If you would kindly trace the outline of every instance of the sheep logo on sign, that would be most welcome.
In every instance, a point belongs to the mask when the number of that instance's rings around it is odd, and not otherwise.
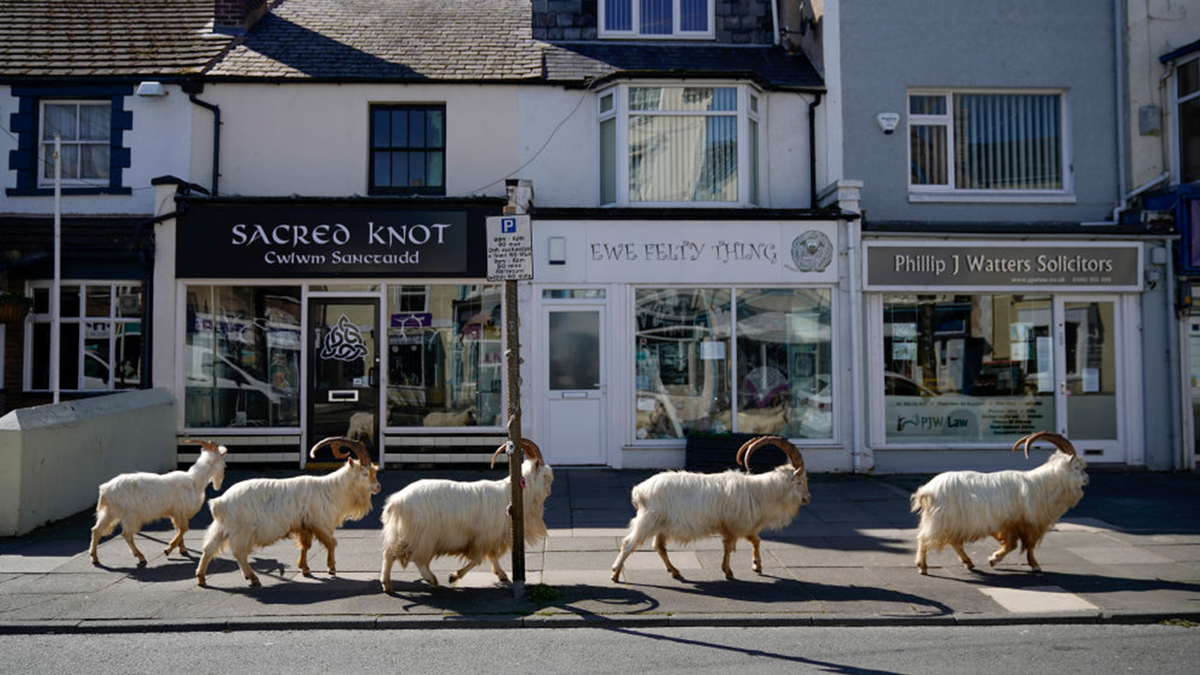
[[[323,341],[320,355],[321,359],[332,359],[347,362],[353,362],[366,357],[369,351],[363,339],[359,327],[354,325],[343,313],[337,323],[326,335]]]
[[[829,238],[825,233],[815,230],[809,230],[798,236],[792,242],[792,257],[795,267],[791,270],[803,272],[823,272],[832,261],[833,246]]]

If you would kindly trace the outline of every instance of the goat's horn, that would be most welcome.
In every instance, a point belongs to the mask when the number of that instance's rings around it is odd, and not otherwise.
[[[339,460],[350,456],[346,449],[353,451],[359,461],[365,465],[370,465],[372,461],[370,456],[366,450],[365,444],[360,441],[344,437],[330,437],[320,441],[310,449],[310,458],[315,458],[317,451],[326,446],[330,446],[333,456]]]
[[[524,437],[521,441],[521,447],[526,457],[533,459],[538,463],[544,464],[544,460],[538,446],[532,441]],[[507,450],[508,442],[499,446],[494,453],[491,461],[490,468],[494,468],[495,462],[498,456]]]
[[[1051,432],[1043,430],[1025,436],[1017,440],[1012,447],[1012,451],[1018,451],[1018,449],[1023,449],[1026,458],[1029,458],[1029,449],[1031,445]]]
[[[748,441],[738,450],[738,459],[749,472],[749,461],[752,454],[757,448],[767,444],[777,447],[787,455],[793,467],[797,470],[804,470],[804,461],[797,447],[781,436],[759,436]]]
[[[218,452],[219,450],[218,445],[213,441],[197,439],[185,439],[181,442],[187,444],[192,444],[201,445],[204,450]]]
[[[1077,456],[1076,450],[1069,440],[1061,435],[1056,433],[1046,433],[1045,440],[1051,443],[1064,453],[1070,456]]]

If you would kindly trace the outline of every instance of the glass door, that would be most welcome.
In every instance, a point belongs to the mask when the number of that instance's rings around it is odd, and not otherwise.
[[[1118,365],[1124,356],[1122,350],[1118,307],[1115,299],[1061,296],[1056,298],[1057,388],[1059,417],[1058,422],[1059,431],[1067,436],[1086,459],[1107,462],[1126,462],[1121,438],[1123,430],[1122,380]]]
[[[329,436],[346,436],[364,441],[371,456],[379,461],[379,369],[378,332],[379,302],[376,298],[310,298],[308,317],[309,340],[307,397],[308,401],[307,430],[308,446]],[[329,458],[316,458],[317,462],[327,462]]]
[[[604,361],[605,311],[602,305],[588,305],[572,303],[547,307],[545,311],[546,340],[545,361],[547,378],[546,387],[549,436],[545,445],[548,461],[557,464],[595,464],[603,462],[605,392]]]

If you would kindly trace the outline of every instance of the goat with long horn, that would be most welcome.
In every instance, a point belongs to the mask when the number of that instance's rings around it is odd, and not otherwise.
[[[938,475],[917,490],[911,497],[911,510],[920,513],[917,541],[916,564],[921,574],[928,574],[927,554],[930,548],[940,550],[947,545],[951,546],[966,567],[974,570],[974,564],[962,546],[990,535],[1000,543],[1000,548],[989,557],[989,565],[993,567],[1020,544],[1034,573],[1042,569],[1034,556],[1034,549],[1063,514],[1080,500],[1089,481],[1085,461],[1065,437],[1051,431],[1040,431],[1018,439],[1012,446],[1013,451],[1023,450],[1027,458],[1031,446],[1039,441],[1049,442],[1058,449],[1042,466],[1026,471],[1009,470],[987,473],[972,471],[950,471]]]
[[[723,571],[727,579],[734,578],[730,563],[730,556],[739,539],[745,538],[753,547],[753,570],[762,573],[759,532],[783,528],[793,520],[801,506],[810,501],[804,461],[797,447],[780,436],[759,436],[748,441],[737,451],[736,462],[749,470],[749,457],[759,448],[769,446],[778,448],[788,456],[789,463],[764,474],[752,474],[731,470],[718,474],[706,474],[678,471],[660,473],[636,485],[632,492],[632,502],[637,511],[612,568],[612,580],[618,582],[627,557],[650,537],[654,537],[655,548],[670,575],[679,579],[682,573],[670,562],[666,548],[668,541],[685,543],[720,533],[724,544]]]

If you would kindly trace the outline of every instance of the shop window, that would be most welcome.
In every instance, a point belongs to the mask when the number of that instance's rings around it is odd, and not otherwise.
[[[621,85],[599,94],[600,136],[600,200],[604,204],[649,205],[675,204],[704,205],[757,204],[759,185],[759,104],[757,91],[748,86],[698,87]]]
[[[829,439],[833,437],[833,405],[830,291],[822,289],[753,289],[737,291],[737,372],[738,394],[737,431],[745,433],[774,434],[792,438],[814,438]]]
[[[1200,180],[1200,57],[1178,65],[1176,72],[1176,98],[1178,109],[1178,147],[1181,184]]]
[[[184,356],[185,394],[185,426],[192,428],[256,427],[298,427],[300,422],[300,402],[301,292],[300,286],[197,286],[186,287],[186,334]]]
[[[737,432],[828,439],[833,437],[833,373],[830,337],[830,291],[820,289],[667,289],[638,289],[636,293],[636,436],[641,439],[682,438],[694,433]]]
[[[12,93],[17,98],[18,110],[12,116],[10,125],[17,138],[17,149],[9,153],[9,168],[16,171],[16,185],[6,190],[9,196],[52,195],[55,180],[54,137],[57,133],[61,140],[61,177],[63,194],[131,194],[131,189],[122,185],[123,169],[131,167],[131,152],[124,144],[124,133],[132,128],[132,112],[123,109],[124,97],[131,93],[131,86],[52,87],[14,87]]]
[[[883,337],[883,382],[886,434],[888,443],[1011,442],[1014,438],[1055,426],[1054,349],[1051,329],[1053,308],[1051,295],[1005,295],[901,294],[884,296]]]
[[[387,424],[394,427],[491,427],[501,425],[503,384],[501,296],[498,285],[447,285],[392,285],[388,290],[388,334]]]
[[[369,194],[426,195],[444,195],[446,146],[445,107],[429,105],[380,105],[370,107],[371,154],[369,162]]]
[[[141,284],[133,282],[62,281],[60,289],[59,389],[68,392],[98,392],[137,388],[142,385],[143,341],[141,326],[144,299]],[[45,281],[29,285],[34,301],[27,329],[25,387],[27,391],[48,391],[52,389],[50,378],[52,318],[51,297],[52,285]]]
[[[909,190],[914,194],[1060,195],[1067,191],[1067,173],[1070,162],[1067,156],[1063,130],[1064,96],[1060,93],[911,92],[908,98],[909,160]]]
[[[600,37],[623,38],[635,37],[644,38],[712,38],[713,32],[714,0],[600,0],[600,22],[599,33]]]

